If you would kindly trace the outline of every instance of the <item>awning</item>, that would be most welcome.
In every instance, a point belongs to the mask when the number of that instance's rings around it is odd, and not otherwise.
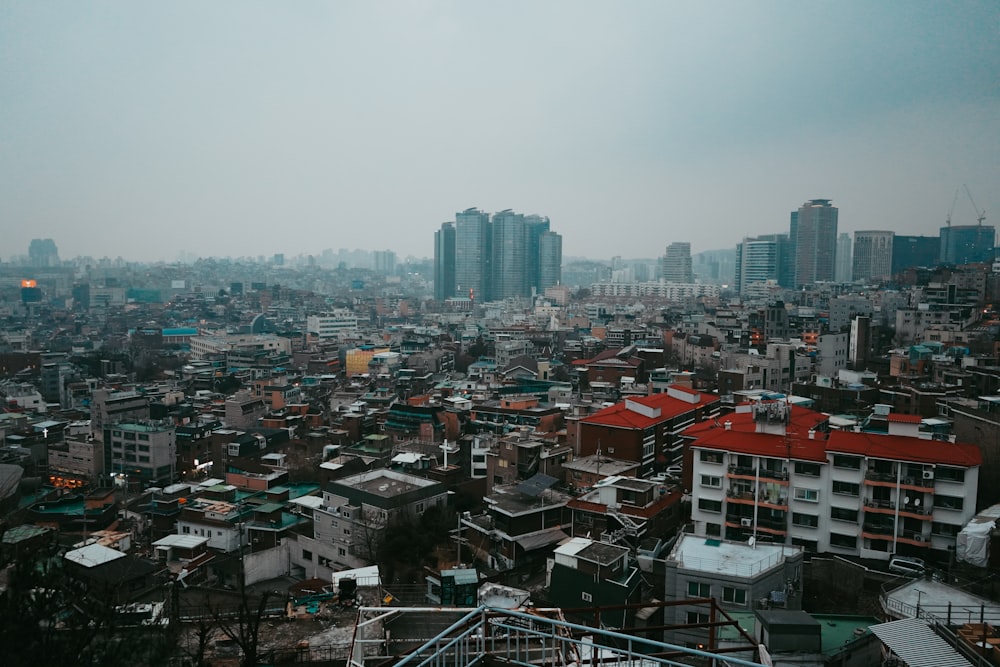
[[[963,657],[928,626],[926,620],[918,618],[910,618],[892,622],[874,625],[869,628],[889,649],[910,667],[971,667],[971,663]]]
[[[555,544],[570,537],[562,530],[557,528],[547,529],[549,530],[529,534],[515,538],[515,542],[519,545],[526,551],[530,551]]]

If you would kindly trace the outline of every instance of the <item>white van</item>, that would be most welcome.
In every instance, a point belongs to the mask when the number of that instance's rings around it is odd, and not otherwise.
[[[916,577],[923,576],[925,572],[925,564],[923,560],[917,557],[899,556],[891,556],[888,567],[889,571],[908,576]]]

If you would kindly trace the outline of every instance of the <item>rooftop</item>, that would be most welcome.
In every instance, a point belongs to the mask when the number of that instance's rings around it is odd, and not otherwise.
[[[781,564],[785,557],[801,553],[800,547],[757,543],[754,547],[743,543],[704,538],[686,534],[681,536],[667,560],[674,561],[683,569],[727,576],[754,577]]]

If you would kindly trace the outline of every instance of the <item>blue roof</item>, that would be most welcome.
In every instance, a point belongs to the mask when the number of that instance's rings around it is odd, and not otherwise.
[[[170,329],[162,329],[162,335],[167,336],[173,336],[198,335],[198,328],[172,328]]]

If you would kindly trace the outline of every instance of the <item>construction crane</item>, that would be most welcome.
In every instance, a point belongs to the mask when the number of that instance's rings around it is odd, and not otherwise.
[[[946,226],[949,227],[951,226],[951,219],[957,200],[959,192],[959,188],[956,188],[951,206],[948,213],[946,217]]]
[[[978,225],[981,226],[985,220],[985,210],[980,211],[977,206],[967,185],[963,184],[965,190],[971,204],[973,208],[976,213]]]

